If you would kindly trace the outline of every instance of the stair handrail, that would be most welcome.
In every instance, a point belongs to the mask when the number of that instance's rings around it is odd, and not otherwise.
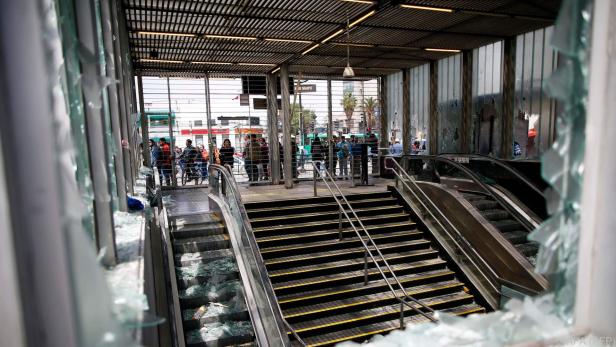
[[[467,254],[465,249],[459,246],[458,247],[479,271],[484,271],[488,273],[484,275],[494,292],[500,294],[499,283],[502,279],[494,271],[483,258],[476,251],[463,235],[446,216],[434,203],[417,183],[415,179],[405,171],[396,159],[401,157],[386,156],[385,160],[389,159],[388,163],[393,163],[397,167],[390,169],[398,179],[407,189],[430,215],[435,222],[439,224],[442,229],[446,231],[451,230],[455,233],[453,239],[457,241],[463,242],[466,247],[473,253],[472,256]],[[441,220],[434,215],[433,210],[440,215]],[[411,189],[407,182],[410,182],[415,188],[415,190]],[[446,228],[441,221],[442,218],[450,229]],[[426,201],[430,204],[432,209],[427,206]],[[421,197],[417,195],[416,191],[420,193]],[[481,263],[479,267],[476,261]]]
[[[442,162],[452,166],[461,171],[477,185],[482,188],[483,192],[487,194],[499,204],[529,232],[533,231],[535,228],[533,223],[520,216],[519,212],[510,206],[503,198],[492,191],[493,188],[483,182],[479,176],[471,170],[464,166],[450,159],[444,157],[433,155],[402,155],[403,160],[409,159],[416,159],[431,160],[437,162]],[[406,173],[406,170],[401,170]]]
[[[408,294],[394,272],[377,245],[361,221],[361,220],[333,178],[327,170],[323,170],[324,174],[312,161],[314,171],[313,178],[316,183],[316,176],[317,172],[339,207],[340,214],[343,214],[358,237],[365,251],[364,260],[364,284],[367,284],[368,272],[367,257],[368,255],[386,283],[394,297],[399,301],[401,306],[400,313],[400,328],[404,328],[404,313],[403,304],[426,318],[432,322],[436,322],[435,311],[424,303]],[[383,270],[376,260],[374,256],[357,228],[351,219],[340,201],[325,178],[329,178],[350,211],[359,224],[367,239],[370,243],[387,269],[402,293],[404,300],[399,297]],[[408,299],[433,314],[431,316],[405,300]]]
[[[280,341],[282,345],[289,345],[288,341],[285,341],[286,333],[282,333],[283,327],[288,330],[303,347],[307,345],[299,336],[295,329],[285,320],[273,290],[272,284],[267,275],[263,259],[257,245],[249,220],[248,215],[245,209],[237,183],[229,165],[222,166],[217,164],[208,164],[210,194],[214,190],[218,190],[218,195],[228,197],[236,201],[242,219],[240,227],[247,236],[250,248],[256,260],[256,265],[261,275],[259,279],[264,288],[268,301],[265,305],[271,307],[280,337]],[[267,342],[272,336],[268,335],[263,331],[256,329],[255,334],[266,334],[258,337],[257,341],[266,341],[258,343],[263,346],[271,345]],[[254,325],[254,320],[261,320],[259,312],[251,312],[251,316]],[[223,185],[218,186],[218,178]],[[225,204],[229,205],[229,203],[223,200]]]
[[[443,153],[437,156],[446,158],[453,157],[466,157],[477,160],[484,160],[493,163],[509,172],[539,195],[546,199],[544,192],[539,188],[523,174],[518,170],[506,163],[502,160],[488,155],[474,154]]]

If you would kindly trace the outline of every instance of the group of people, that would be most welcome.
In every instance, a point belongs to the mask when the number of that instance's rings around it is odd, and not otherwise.
[[[181,171],[186,183],[193,181],[197,184],[204,181],[208,178],[208,163],[210,160],[210,154],[206,147],[202,145],[194,147],[191,139],[186,139],[186,145],[183,150],[176,146],[172,154],[170,145],[165,138],[161,138],[158,144],[150,138],[149,143],[152,169],[156,166],[161,184],[171,185],[171,179],[173,171],[172,165],[176,165]],[[229,165],[232,169],[234,161],[233,157],[235,150],[227,138],[220,149],[213,147],[214,162],[223,165]]]

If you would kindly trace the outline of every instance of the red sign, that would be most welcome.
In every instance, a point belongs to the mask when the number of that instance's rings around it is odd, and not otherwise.
[[[206,129],[182,129],[181,131],[181,135],[185,136],[194,135],[208,135],[208,130]],[[216,128],[212,129],[212,134],[215,135],[221,134],[222,135],[229,135],[230,132],[229,129],[219,129]]]

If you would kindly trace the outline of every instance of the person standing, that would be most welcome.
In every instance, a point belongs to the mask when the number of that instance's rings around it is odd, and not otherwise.
[[[312,142],[311,148],[311,152],[312,160],[318,170],[320,171],[321,167],[321,162],[323,159],[323,147],[321,143],[319,138],[315,136],[314,140]]]
[[[350,152],[350,144],[346,141],[345,136],[341,136],[340,142],[337,145],[337,155],[340,165],[340,169],[339,176],[348,179],[348,159]]]
[[[151,164],[150,166],[153,170],[155,166],[156,167],[159,177],[159,181],[162,185],[163,179],[163,175],[161,161],[160,163],[162,153],[160,147],[156,144],[154,140],[150,139],[149,142],[150,156]]]
[[[402,154],[402,151],[403,149],[399,139],[396,139],[394,144],[390,146],[390,154],[398,156]]]
[[[263,173],[261,179],[265,181],[269,180],[269,148],[265,138],[260,138],[260,146],[261,150],[260,155],[260,159],[262,167]]]
[[[196,171],[196,161],[199,155],[199,154],[196,148],[192,146],[192,140],[187,138],[186,142],[186,146],[182,152],[180,156],[181,160],[183,160],[185,164],[185,168],[187,175],[187,183],[193,179],[197,181],[199,176]]]
[[[243,156],[245,161],[245,169],[248,176],[250,182],[258,181],[258,172],[257,165],[259,164],[260,160],[261,147],[256,138],[256,134],[251,134],[249,139],[250,139],[244,150]]]
[[[351,145],[351,173],[353,177],[360,177],[361,163],[362,148],[361,145],[356,137],[352,136]]]
[[[227,166],[231,174],[234,164],[234,155],[235,151],[234,147],[231,146],[231,143],[229,139],[225,139],[222,146],[219,151],[219,155],[220,165]]]
[[[201,145],[198,150],[199,154],[197,158],[198,166],[198,167],[200,174],[201,182],[204,182],[208,177],[208,169],[209,153],[205,147],[205,146]]]
[[[166,181],[166,185],[171,186],[172,164],[172,158],[170,145],[167,143],[165,138],[161,138],[160,141],[161,156],[160,157],[160,164],[162,169],[162,173]],[[161,186],[163,182],[161,179]]]
[[[370,134],[366,140],[366,143],[369,147],[369,154],[371,158],[372,166],[372,173],[378,173],[378,140],[375,134],[374,133],[370,133]]]

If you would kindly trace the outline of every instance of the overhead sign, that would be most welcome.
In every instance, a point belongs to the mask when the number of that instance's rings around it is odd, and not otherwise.
[[[295,91],[298,92],[304,93],[309,92],[316,92],[316,84],[304,84],[300,85],[295,85]]]

